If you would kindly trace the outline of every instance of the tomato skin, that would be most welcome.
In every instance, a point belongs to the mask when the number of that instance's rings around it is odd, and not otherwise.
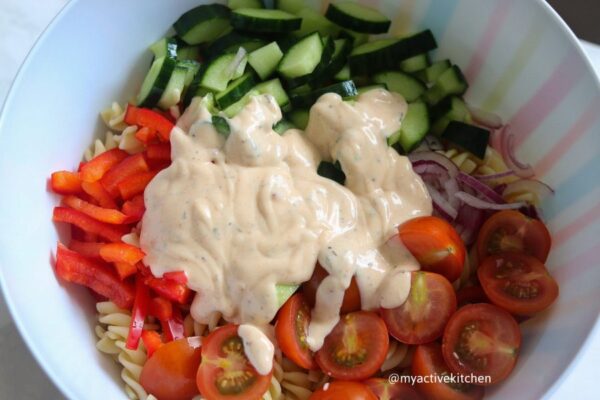
[[[260,375],[249,362],[244,353],[242,341],[237,333],[238,325],[229,324],[223,327],[218,328],[203,339],[202,356],[202,361],[196,375],[196,383],[201,395],[208,400],[259,400],[268,389],[271,381],[272,372],[267,375]],[[218,385],[221,380],[229,379],[228,373],[238,373],[242,371],[246,373],[243,381],[227,387],[229,390],[240,389],[234,393],[223,393]],[[241,384],[248,385],[240,388]]]
[[[326,338],[322,347],[316,354],[315,360],[321,369],[327,374],[336,379],[345,380],[363,380],[377,372],[385,360],[389,346],[389,337],[385,323],[376,313],[364,311],[360,311],[343,315],[332,331]]]
[[[310,279],[302,285],[302,289],[305,299],[311,308],[313,308],[315,304],[316,294],[318,288],[323,279],[328,276],[328,272],[318,263],[317,263]],[[354,276],[351,281],[350,286],[346,289],[342,305],[340,312],[343,314],[361,310],[361,302],[359,289]]]
[[[558,284],[539,260],[531,256],[518,253],[503,253],[487,257],[478,268],[478,276],[484,291],[491,302],[511,313],[522,316],[528,316],[539,312],[550,306],[558,296],[559,290]]]
[[[481,286],[474,285],[464,287],[457,291],[456,295],[457,301],[457,307],[461,307],[468,304],[483,303],[488,303],[489,300]]]
[[[517,359],[521,343],[521,334],[518,324],[509,313],[498,307],[490,304],[481,303],[467,305],[459,309],[450,319],[445,330],[442,342],[442,352],[445,362],[452,371],[464,375],[473,375],[483,377],[489,376],[489,381],[481,384],[485,386],[500,382],[506,378],[513,369]]]
[[[456,296],[453,288],[449,281],[441,275],[435,273],[418,271],[411,273],[411,288],[408,298],[401,306],[391,309],[382,309],[381,314],[391,335],[399,341],[406,344],[421,344],[433,341],[441,336],[448,320],[456,310]]]
[[[511,210],[504,210],[496,213],[484,222],[479,232],[477,240],[477,252],[480,261],[490,255],[506,252],[521,252],[535,257],[543,263],[546,261],[551,247],[551,236],[546,226],[541,221],[530,218],[517,211]]]
[[[349,400],[378,400],[368,387],[361,383],[349,381],[335,381],[316,391],[310,396],[309,400],[342,400],[340,399]]]
[[[422,270],[438,273],[446,277],[451,283],[460,277],[463,269],[466,255],[466,250],[464,244],[455,229],[447,222],[441,218],[430,216],[424,216],[409,220],[402,224],[398,228],[399,236],[403,244],[412,254],[417,260],[421,266]]]
[[[417,383],[418,391],[428,399],[441,400],[478,400],[483,398],[484,394],[484,387],[467,384],[458,385],[454,387],[442,382],[433,382],[425,383]],[[428,377],[432,375],[440,375],[451,372],[443,359],[441,348],[437,342],[424,345],[420,345],[416,348],[413,359],[412,368],[412,375],[416,377]]]
[[[153,395],[162,400],[189,400],[199,393],[196,384],[196,373],[201,361],[201,342],[199,337],[191,337],[173,341],[165,344],[156,350],[152,356],[145,363],[140,376],[140,383],[148,393]]]
[[[421,396],[411,384],[398,382],[396,383],[391,383],[389,379],[379,378],[371,378],[362,382],[377,396],[379,400],[420,400]]]
[[[288,358],[301,367],[308,369],[316,369],[317,365],[305,339],[308,332],[308,325],[310,322],[310,310],[301,293],[297,293],[285,302],[279,313],[275,329],[277,341],[282,351]]]

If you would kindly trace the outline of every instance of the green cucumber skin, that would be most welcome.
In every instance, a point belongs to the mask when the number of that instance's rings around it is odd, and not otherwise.
[[[167,86],[171,76],[178,62],[173,58],[168,57],[164,58],[162,67],[157,77],[152,84],[150,91],[142,101],[137,105],[141,107],[151,108],[156,106],[160,100],[164,91]]]
[[[209,20],[213,18],[217,18],[226,19],[230,18],[231,10],[227,7],[221,4],[212,4],[208,5],[201,5],[190,10],[183,14],[173,25],[174,30],[177,32],[178,36],[182,38],[185,42],[191,45],[195,45],[200,43],[190,43],[185,38],[187,33],[194,29],[198,24]]]
[[[356,87],[352,79],[347,81],[341,82],[315,90],[307,94],[299,94],[291,95],[290,98],[291,102],[294,107],[304,108],[311,107],[318,99],[323,94],[331,92],[336,93],[343,97],[343,98],[357,96],[357,91]]]
[[[302,19],[298,17],[291,19],[270,20],[266,18],[261,18],[244,15],[243,11],[249,9],[238,9],[231,13],[231,25],[236,29],[241,31],[263,33],[282,33],[291,32],[300,29],[301,25]]]
[[[224,93],[215,95],[215,100],[220,109],[224,109],[235,103],[244,97],[244,95],[250,91],[256,84],[256,81],[251,73],[247,73],[239,78],[240,82],[234,81],[230,84],[232,85],[236,84],[237,86],[230,88],[229,86]]]
[[[335,4],[329,4],[325,14],[325,17],[331,21],[344,28],[361,33],[376,34],[387,33],[391,24],[391,20],[383,21],[376,21],[358,20],[351,16],[349,16],[338,8]]]
[[[489,142],[490,131],[476,126],[457,121],[450,121],[441,136],[442,139],[455,145],[461,149],[469,152],[481,160],[485,157],[486,150]]]
[[[302,76],[289,79],[285,79],[288,88],[291,89],[296,88],[308,83],[315,83],[319,81],[324,80],[327,66],[328,66],[334,51],[334,42],[332,38],[328,38],[324,46],[320,61],[312,72]]]

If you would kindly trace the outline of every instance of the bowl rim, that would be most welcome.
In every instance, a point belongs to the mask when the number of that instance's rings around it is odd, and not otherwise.
[[[76,399],[66,380],[57,375],[46,361],[46,356],[38,347],[36,341],[31,338],[28,331],[23,324],[17,307],[8,293],[6,282],[3,275],[4,266],[0,263],[0,290],[7,306],[12,320],[24,342],[38,365],[44,372],[63,396],[69,399]],[[69,0],[52,19],[35,41],[18,69],[0,109],[0,137],[2,133],[6,118],[6,111],[10,106],[23,78],[24,74],[35,55],[43,45],[49,34],[63,18],[81,0]],[[597,90],[600,94],[600,77],[595,71],[591,61],[577,37],[567,24],[551,6],[545,0],[535,0],[534,4],[560,27],[562,33],[566,35],[571,45],[575,47],[579,57],[583,59],[588,74],[592,76],[596,84]],[[565,381],[578,367],[583,354],[588,352],[592,345],[593,338],[600,337],[600,305],[599,312],[585,338],[560,375],[545,391],[543,398],[550,398]]]

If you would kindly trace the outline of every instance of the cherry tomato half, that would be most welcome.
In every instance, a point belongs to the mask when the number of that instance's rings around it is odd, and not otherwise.
[[[323,388],[316,391],[310,396],[309,400],[338,400],[342,399],[347,400],[377,400],[377,397],[372,393],[368,387],[363,384],[356,382],[335,381],[325,385]]]
[[[505,210],[495,214],[486,221],[482,226],[479,232],[477,240],[477,249],[479,260],[483,260],[488,255],[506,252],[521,252],[535,257],[542,262],[546,262],[551,246],[551,237],[547,228],[541,221],[530,218],[517,211],[511,210]]]
[[[201,360],[201,342],[199,337],[191,337],[177,340],[167,343],[158,348],[145,363],[140,376],[140,383],[147,392],[162,400],[183,400],[190,399],[198,394],[195,377]]]
[[[557,283],[538,259],[524,254],[516,253],[504,253],[487,257],[478,268],[478,276],[485,293],[493,303],[513,314],[526,316],[534,314],[543,310],[552,304],[558,296],[559,289]]]
[[[238,326],[230,324],[219,328],[203,339],[202,354],[202,360],[197,375],[197,384],[202,396],[208,400],[259,400],[267,390],[271,381],[271,375],[260,375],[245,356],[243,342],[237,333]]]
[[[480,386],[476,386],[471,384],[458,382],[454,383],[450,382],[447,383],[441,380],[432,381],[431,377],[435,376],[440,377],[449,376],[450,371],[444,360],[442,354],[441,347],[437,342],[424,345],[419,345],[415,351],[413,359],[412,370],[412,374],[416,377],[428,378],[430,381],[417,383],[418,390],[429,399],[444,400],[475,400],[482,399],[484,394],[484,388]]]
[[[317,262],[313,274],[310,279],[301,286],[306,300],[311,308],[315,306],[316,293],[319,286],[323,279],[328,276],[328,272],[319,264]],[[346,289],[341,309],[340,311],[342,314],[357,311],[361,309],[361,302],[359,289],[354,276],[351,281],[350,286]]]
[[[505,379],[513,369],[517,359],[521,342],[521,334],[517,322],[509,313],[494,305],[482,303],[467,305],[459,309],[450,319],[445,330],[442,343],[442,352],[444,359],[451,370],[459,374],[468,375],[472,374],[481,377],[489,377],[489,381],[480,384],[487,385],[497,383]]]
[[[325,373],[337,379],[346,380],[362,380],[369,377],[379,370],[385,359],[389,346],[389,338],[385,323],[376,313],[364,311],[359,311],[341,316],[340,321],[326,338],[323,347],[316,353],[316,361]]]
[[[430,342],[441,336],[448,320],[456,310],[456,296],[453,288],[449,281],[441,275],[435,273],[418,271],[411,273],[411,288],[407,299],[401,306],[391,309],[382,309],[382,316],[391,335],[401,342],[408,344],[421,344]]]
[[[389,379],[377,378],[371,378],[363,382],[377,396],[379,400],[420,400],[421,397],[415,388],[411,385],[407,383],[403,383],[399,382],[395,383],[391,383]]]
[[[285,303],[279,312],[275,330],[277,341],[282,351],[288,358],[301,367],[308,369],[313,369],[317,368],[312,352],[309,348],[306,339],[308,332],[308,326],[310,322],[310,310],[301,293],[296,293]]]
[[[409,220],[398,227],[399,236],[403,244],[412,254],[417,259],[423,270],[438,273],[446,277],[451,283],[460,277],[463,269],[466,253],[465,247],[460,237],[454,228],[447,222],[441,218],[430,216],[425,216]]]

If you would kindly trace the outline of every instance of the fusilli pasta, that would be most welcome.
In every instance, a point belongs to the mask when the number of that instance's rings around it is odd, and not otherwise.
[[[124,118],[126,109],[120,106],[118,102],[113,102],[110,107],[107,108],[100,113],[102,119],[108,128],[112,130],[119,131],[123,131],[127,126],[124,121]]]

